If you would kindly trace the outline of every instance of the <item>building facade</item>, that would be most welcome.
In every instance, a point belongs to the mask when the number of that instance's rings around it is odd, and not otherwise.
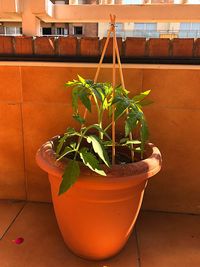
[[[161,23],[153,22],[138,23],[132,22],[126,23],[122,23],[118,22],[116,26],[117,37],[123,37],[121,38],[132,37],[159,38],[172,38],[176,37],[185,38],[200,38],[200,23],[196,22],[180,22]],[[61,36],[74,35],[79,37],[84,36],[97,37],[97,36],[101,38],[106,36],[109,23],[52,23],[46,23],[41,20],[40,29],[40,35],[47,36]],[[61,1],[51,0],[51,2],[58,5],[61,4],[71,5],[84,4],[82,5],[101,4],[107,5],[114,4],[118,5],[125,4],[154,4],[159,3],[170,4],[174,4],[183,2],[183,0],[65,0]],[[3,21],[3,19],[0,23],[0,35],[22,35],[22,24],[20,21],[10,22],[9,20]],[[190,3],[190,0],[187,2]],[[200,0],[195,0],[199,1],[200,4]]]

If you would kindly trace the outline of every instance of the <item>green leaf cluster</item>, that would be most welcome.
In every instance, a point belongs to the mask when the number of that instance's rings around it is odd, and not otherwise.
[[[66,87],[72,87],[72,97],[73,117],[80,126],[79,130],[69,127],[64,134],[58,139],[58,143],[56,149],[56,153],[58,161],[65,157],[68,162],[62,177],[62,181],[60,185],[59,194],[63,194],[65,192],[75,183],[79,176],[80,172],[80,168],[82,164],[98,174],[103,176],[107,175],[102,167],[104,163],[109,168],[111,166],[108,151],[113,142],[111,139],[111,130],[112,124],[110,121],[106,126],[103,118],[107,117],[111,120],[110,115],[114,116],[115,124],[120,118],[124,123],[124,137],[119,140],[116,140],[115,146],[125,146],[134,152],[140,153],[142,159],[143,157],[145,146],[149,135],[147,122],[143,111],[143,107],[153,102],[145,98],[150,94],[150,90],[141,93],[132,97],[129,95],[129,91],[124,88],[120,85],[114,88],[109,82],[101,83],[95,83],[94,81],[85,79],[78,75],[78,79],[65,83]],[[97,119],[95,124],[89,124],[86,118],[80,113],[80,104],[83,105],[91,114],[94,104],[96,107],[95,112]],[[130,134],[134,134],[135,131],[138,135],[133,140],[129,138]]]

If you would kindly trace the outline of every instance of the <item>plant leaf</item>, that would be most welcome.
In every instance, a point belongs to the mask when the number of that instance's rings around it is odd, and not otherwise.
[[[141,121],[140,120],[141,124],[140,132],[141,142],[141,158],[143,158],[144,148],[145,144],[148,139],[148,134],[149,136],[147,123],[146,121],[144,117],[144,115]]]
[[[138,121],[137,117],[134,112],[135,111],[133,111],[129,113],[125,122],[125,136],[128,136],[130,132],[134,131],[133,130],[137,125],[137,121]]]
[[[141,143],[141,141],[139,140],[128,140],[127,143],[128,144],[140,145]]]
[[[60,185],[59,191],[59,195],[60,195],[67,191],[76,181],[80,173],[80,170],[78,162],[74,160],[73,160],[69,162],[69,163],[66,167],[64,171],[64,173],[62,177],[62,181]]]
[[[107,110],[109,106],[109,104],[107,100],[107,98],[105,98],[103,102],[103,107],[102,105],[103,109],[103,110]]]
[[[139,103],[141,107],[142,106],[146,106],[151,104],[155,102],[154,101],[146,99],[143,100]]]
[[[85,123],[85,119],[83,118],[77,113],[78,114],[74,114],[73,117],[75,120],[81,124]]]
[[[58,156],[62,148],[64,143],[66,140],[68,136],[66,135],[65,135],[59,139],[59,143],[57,147],[56,148],[56,156]]]
[[[72,91],[72,106],[75,113],[77,112],[78,108],[78,92],[79,90],[76,86]]]
[[[69,81],[65,83],[65,86],[70,87],[77,85],[79,82],[76,80],[72,80],[74,81]]]
[[[84,149],[81,149],[79,153],[80,153],[80,156],[84,164],[88,167],[93,171],[103,176],[106,176],[105,172],[100,168],[99,163],[97,159],[94,154],[93,155],[90,151],[89,153],[86,148],[82,148]]]
[[[125,143],[130,139],[127,137],[125,138],[120,139],[120,144]]]
[[[140,145],[141,143],[141,141],[139,140],[129,140],[128,138],[124,138],[120,140],[120,144],[127,145],[131,144],[136,145]]]
[[[112,140],[108,140],[110,141],[103,141],[103,145],[106,146],[112,146],[113,144]]]
[[[130,103],[127,101],[121,101],[116,104],[115,115],[115,120],[117,120],[124,112],[129,106]]]
[[[115,87],[115,94],[118,95],[128,95],[129,91],[122,87],[122,85],[117,85],[119,86]]]
[[[68,154],[74,151],[74,149],[70,148],[72,147],[66,146],[63,152],[59,157],[57,160],[58,161]]]
[[[136,104],[136,102],[140,102],[141,101],[148,96],[151,91],[152,90],[148,90],[146,91],[145,91],[133,97],[133,100]]]
[[[86,81],[86,80],[79,75],[77,75],[80,82],[84,85],[85,85]]]
[[[141,130],[140,128],[141,139],[142,143],[145,143],[148,139],[148,134],[149,136],[148,132],[148,128],[146,120],[143,118],[141,121]]]
[[[79,92],[79,96],[81,101],[86,108],[91,112],[91,102],[88,96],[88,93],[85,91],[83,90]]]
[[[88,143],[92,143],[93,150],[94,150],[103,161],[109,168],[110,165],[109,158],[107,153],[101,141],[100,140],[100,139],[93,135],[91,135],[87,137],[87,141]]]
[[[61,137],[58,142],[59,142],[59,143],[56,148],[56,155],[59,156],[61,150],[67,138],[71,136],[78,135],[80,134],[76,132],[74,128],[68,127],[65,134],[63,134],[65,135]]]
[[[121,101],[123,101],[123,97],[121,96],[115,96],[112,100],[112,105],[117,103]]]
[[[89,126],[86,131],[90,129],[94,128],[105,135],[109,140],[111,139],[110,136],[105,132],[107,131],[104,131],[98,124],[94,124],[90,126]]]
[[[95,87],[92,87],[92,90],[97,98],[102,102],[104,97],[101,92],[97,86],[93,86]]]
[[[75,149],[77,145],[77,143],[75,142],[70,142],[70,147],[73,149]]]
[[[76,130],[74,128],[70,127],[68,127],[66,131],[66,134],[71,135],[75,134],[76,132]]]

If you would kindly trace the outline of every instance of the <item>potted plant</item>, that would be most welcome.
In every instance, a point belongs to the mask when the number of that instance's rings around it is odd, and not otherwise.
[[[115,86],[107,81],[103,83],[85,79],[79,76],[77,80],[67,82],[65,86],[73,88],[72,93],[73,118],[80,123],[80,129],[75,129],[69,126],[63,135],[54,137],[43,145],[37,152],[36,159],[39,166],[48,173],[51,186],[53,205],[60,230],[67,245],[73,252],[82,257],[97,260],[107,258],[112,256],[122,249],[131,233],[141,206],[145,187],[149,178],[156,174],[161,169],[161,155],[158,149],[152,144],[148,142],[148,127],[143,111],[143,107],[151,102],[146,98],[151,91],[146,91],[132,97],[123,85]],[[87,112],[96,113],[96,122],[88,125],[86,116]],[[122,132],[115,133],[119,121],[124,124]],[[80,112],[80,104],[87,108],[83,116]]]

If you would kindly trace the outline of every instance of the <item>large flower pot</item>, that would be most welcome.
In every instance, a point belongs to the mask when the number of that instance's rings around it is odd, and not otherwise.
[[[149,144],[149,157],[139,162],[120,165],[115,165],[111,168],[104,168],[108,176],[104,177],[97,175],[84,166],[81,169],[81,175],[78,180],[67,192],[62,195],[58,196],[59,186],[61,182],[63,171],[66,163],[65,160],[57,163],[54,150],[54,138],[43,145],[37,152],[36,159],[39,166],[48,173],[51,186],[52,198],[55,212],[59,227],[66,244],[74,253],[82,257],[95,260],[104,259],[113,256],[123,248],[131,233],[141,206],[145,187],[149,178],[158,173],[161,167],[161,155],[158,149],[153,144]]]

